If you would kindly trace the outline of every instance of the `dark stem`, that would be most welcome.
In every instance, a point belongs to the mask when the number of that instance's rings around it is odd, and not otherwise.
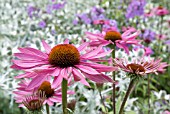
[[[119,114],[123,114],[124,107],[127,100],[129,96],[133,89],[135,83],[135,79],[132,79],[130,82],[129,86],[124,98],[122,103],[121,106],[119,113]]]
[[[112,93],[113,92],[112,98],[113,102],[113,114],[116,114],[116,100],[115,102],[116,95],[116,91],[115,84],[113,83],[112,87],[113,87]],[[115,57],[115,46],[114,44],[112,49],[114,49],[112,52],[112,59],[116,58]],[[115,81],[115,71],[112,72],[113,80],[114,81]]]
[[[162,33],[163,23],[163,16],[161,16],[160,25],[160,31],[159,29],[160,35],[163,35]],[[159,45],[158,43],[159,48],[158,52],[159,51],[158,53],[162,52],[161,51],[161,39],[159,37],[158,41]],[[162,36],[160,36],[160,37],[161,37]]]
[[[49,106],[50,105],[46,104],[46,110],[47,114],[50,114]]]
[[[108,113],[106,106],[104,102],[104,100],[102,96],[101,91],[99,89],[99,93],[101,100],[106,112],[106,114]]]
[[[65,79],[63,79],[62,84],[62,104],[63,110],[63,114],[67,114],[67,85],[68,81]]]
[[[148,77],[148,114],[150,114],[150,106],[151,108],[150,103],[150,75],[148,75],[147,79]]]

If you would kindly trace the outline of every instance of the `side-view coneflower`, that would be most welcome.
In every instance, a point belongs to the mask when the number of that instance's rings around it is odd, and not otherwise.
[[[154,73],[158,71],[156,70],[160,67],[161,59],[156,59],[158,60],[152,59],[149,57],[148,56],[148,60],[146,60],[143,58],[138,59],[134,59],[132,62],[128,62],[126,59],[122,59],[116,58],[114,60],[114,65],[121,69],[122,70],[128,73],[136,75],[141,76],[151,73]]]
[[[149,57],[146,58],[144,57],[139,59],[140,58],[135,59],[131,62],[129,62],[125,59],[121,59],[117,58],[114,59],[114,65],[121,69],[122,70],[126,72],[128,73],[126,74],[130,77],[130,81],[131,80],[128,88],[122,103],[119,111],[119,114],[122,114],[124,109],[125,104],[128,98],[128,97],[132,91],[137,81],[141,78],[143,78],[143,76],[147,74],[156,73],[160,67],[161,61],[161,59],[152,59]],[[149,106],[150,108],[150,105]]]
[[[46,98],[44,93],[42,92],[37,92],[36,94],[34,93],[31,95],[24,96],[22,103],[24,107],[25,106],[28,110],[29,111],[32,113],[36,113],[44,111],[43,110],[43,105],[44,101]]]
[[[121,34],[119,31],[113,28],[105,30],[101,33],[97,33],[95,34],[90,32],[86,32],[86,37],[91,40],[90,45],[93,46],[98,46],[102,45],[105,46],[111,44],[116,44],[117,47],[120,48],[124,49],[126,52],[127,53],[129,53],[129,49],[128,48],[129,44],[139,45],[140,41],[135,38],[140,34],[140,31],[135,30],[137,29],[132,28],[128,30]]]

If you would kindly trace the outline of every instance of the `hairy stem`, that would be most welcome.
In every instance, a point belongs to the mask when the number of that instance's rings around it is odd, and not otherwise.
[[[102,96],[101,91],[99,89],[99,94],[103,105],[105,109],[106,114],[108,113],[106,106],[104,102],[104,100]]]
[[[62,85],[62,104],[63,110],[63,114],[67,114],[67,87],[68,81],[64,79],[63,78]]]
[[[127,100],[129,96],[133,89],[135,83],[135,79],[132,79],[130,82],[129,86],[124,98],[122,103],[121,106],[119,113],[119,114],[123,114],[124,107]]]
[[[148,75],[147,79],[148,77],[148,114],[150,114],[150,75]]]
[[[113,114],[116,114],[116,100],[115,102],[116,95],[116,91],[115,84],[113,83],[112,87],[113,87],[112,93],[113,92],[112,98],[113,102]],[[115,46],[114,44],[112,49],[114,49],[112,52],[112,59],[116,58],[115,57]],[[115,81],[115,71],[112,72],[113,80],[114,81]]]
[[[46,110],[47,114],[50,114],[49,106],[50,105],[46,104]]]

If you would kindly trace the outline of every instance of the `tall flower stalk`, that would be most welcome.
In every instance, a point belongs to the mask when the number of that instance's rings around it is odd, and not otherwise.
[[[115,102],[116,94],[116,88],[114,83],[113,83],[112,87],[113,87],[112,93],[113,91],[112,95],[113,103],[113,114],[116,114],[116,100]],[[115,45],[112,46],[113,50],[112,53],[112,57],[114,60],[115,56]],[[115,73],[115,71],[112,72],[113,80],[114,81],[115,81],[115,76],[116,78]]]
[[[150,114],[150,110],[151,106],[150,105],[150,75],[148,75],[147,79],[148,81],[148,85],[147,83],[148,87],[148,114]]]
[[[127,100],[129,96],[133,90],[134,85],[135,87],[135,82],[136,80],[135,79],[131,79],[129,86],[124,98],[122,103],[121,106],[119,113],[119,114],[123,114],[124,107]]]
[[[63,110],[63,114],[67,114],[67,87],[68,81],[65,79],[63,79],[62,84],[62,102]]]
[[[47,114],[50,114],[49,106],[50,105],[46,104],[46,110]]]

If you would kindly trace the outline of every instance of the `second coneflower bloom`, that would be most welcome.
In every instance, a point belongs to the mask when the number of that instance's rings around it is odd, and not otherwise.
[[[148,58],[148,60],[143,59],[145,58],[137,59],[133,60],[135,61],[129,62],[125,59],[123,59],[115,58],[114,61],[114,65],[118,67],[122,70],[130,74],[132,74],[138,76],[142,76],[148,74],[157,72],[157,71],[160,66],[160,64],[161,60],[159,59],[156,60]]]
[[[52,88],[51,85],[52,85],[50,81],[46,80],[42,82],[40,86],[28,90],[27,87],[31,81],[29,80],[30,81],[23,80],[23,81],[19,83],[19,87],[14,91],[15,97],[16,102],[20,104],[19,106],[22,107],[24,103],[30,104],[26,102],[25,101],[29,101],[24,99],[27,98],[28,94],[30,96],[35,96],[36,93],[38,96],[39,97],[35,97],[39,99],[34,101],[37,101],[43,99],[43,104],[48,104],[50,106],[54,105],[54,103],[58,103],[62,102],[62,96],[61,87],[59,86],[55,88]],[[67,91],[68,95],[74,94],[74,92],[69,90]],[[70,80],[69,83],[70,85]]]
[[[90,45],[93,46],[98,46],[102,45],[105,46],[111,44],[116,44],[117,47],[120,48],[124,49],[126,52],[127,53],[129,53],[129,49],[128,48],[129,44],[139,45],[140,41],[138,40],[136,40],[136,38],[140,33],[140,32],[133,28],[130,29],[126,31],[122,34],[117,30],[113,28],[109,29],[106,29],[108,30],[104,31],[101,33],[93,34],[95,33],[86,32],[86,37],[91,40],[91,41]]]
[[[100,58],[104,57],[112,52],[112,50],[111,50],[107,52],[103,51],[102,45],[97,48],[88,50],[86,53],[85,49],[90,44],[86,43],[83,44],[77,48],[73,45],[71,43],[70,45],[68,40],[66,40],[63,44],[59,44],[55,46],[52,48],[44,41],[42,42],[46,52],[43,52],[33,48],[28,47],[26,48],[19,48],[20,53],[15,53],[14,55],[18,58],[20,59],[16,60],[13,60],[13,64],[12,68],[22,70],[23,70],[27,73],[17,76],[16,78],[32,78],[32,80],[28,86],[28,90],[38,86],[45,80],[51,76],[54,76],[53,84],[51,85],[53,89],[54,88],[61,84],[63,78],[67,80],[70,77],[74,78],[75,81],[79,81],[88,86],[89,86],[88,82],[85,79],[85,77],[93,81],[101,83],[108,82],[113,82],[111,78],[102,73],[105,72],[110,72],[115,70],[115,68],[111,66],[107,66],[102,64],[97,63],[96,61],[100,61],[99,57]]]

